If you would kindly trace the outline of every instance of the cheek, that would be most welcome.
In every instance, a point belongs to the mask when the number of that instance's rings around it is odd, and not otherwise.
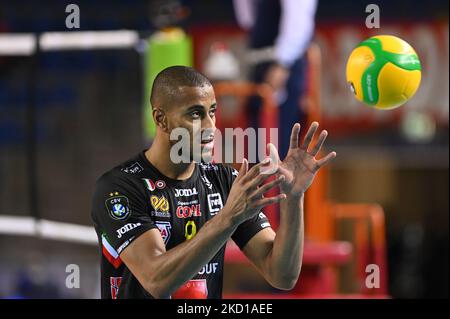
[[[171,130],[173,130],[179,128],[185,129],[189,129],[189,126],[183,118],[179,117],[171,117],[168,121],[168,125]]]

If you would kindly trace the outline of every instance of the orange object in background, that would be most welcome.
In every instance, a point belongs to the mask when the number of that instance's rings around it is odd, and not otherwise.
[[[214,88],[217,100],[227,96],[231,96],[238,99],[238,106],[236,114],[229,120],[225,120],[221,115],[224,107],[218,108],[216,126],[223,133],[225,128],[234,128],[238,127],[247,128],[245,112],[245,101],[248,97],[256,95],[262,98],[262,109],[260,113],[260,118],[259,122],[265,130],[265,139],[267,143],[271,140],[270,133],[270,128],[278,128],[278,112],[273,97],[273,92],[269,86],[262,84],[255,84],[247,82],[219,82],[214,84]],[[278,205],[270,205],[263,210],[269,219],[274,229],[278,227]],[[277,189],[271,189],[266,195],[273,196],[277,194]],[[257,146],[245,144],[244,149],[247,150]],[[239,167],[241,163],[235,163],[235,168]],[[269,178],[266,182],[270,182],[273,178]]]

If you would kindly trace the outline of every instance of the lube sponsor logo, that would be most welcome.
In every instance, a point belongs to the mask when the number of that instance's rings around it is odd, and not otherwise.
[[[178,206],[176,212],[176,216],[179,218],[188,218],[193,217],[191,216],[197,217],[201,216],[200,204],[195,204],[197,205],[182,206]]]
[[[211,263],[209,263],[202,267],[202,268],[198,273],[198,275],[211,274],[215,274],[218,269],[218,267],[219,263],[215,262]]]
[[[129,223],[125,225],[124,226],[117,230],[117,238],[121,238],[122,236],[123,235],[129,231],[137,227],[141,226],[141,223]]]
[[[198,193],[195,187],[194,188],[184,189],[175,189],[175,197],[185,196],[185,197],[189,196],[198,195]]]

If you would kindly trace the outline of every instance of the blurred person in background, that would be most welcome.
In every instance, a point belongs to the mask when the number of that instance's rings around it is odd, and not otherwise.
[[[240,26],[248,31],[248,46],[249,50],[248,59],[251,64],[250,80],[256,83],[267,83],[275,91],[277,102],[279,106],[279,151],[282,156],[286,155],[289,147],[290,128],[297,122],[305,125],[305,114],[300,105],[304,84],[306,65],[305,54],[308,48],[314,32],[315,22],[314,20],[317,6],[317,0],[234,0],[234,6],[237,20]],[[253,97],[249,100],[248,115],[250,127],[259,127],[258,119],[261,102],[259,98]]]

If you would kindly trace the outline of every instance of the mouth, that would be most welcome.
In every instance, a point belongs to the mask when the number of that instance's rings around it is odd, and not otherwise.
[[[213,146],[214,138],[215,137],[213,137],[206,139],[202,139],[201,142],[201,146],[204,147],[211,147]]]

